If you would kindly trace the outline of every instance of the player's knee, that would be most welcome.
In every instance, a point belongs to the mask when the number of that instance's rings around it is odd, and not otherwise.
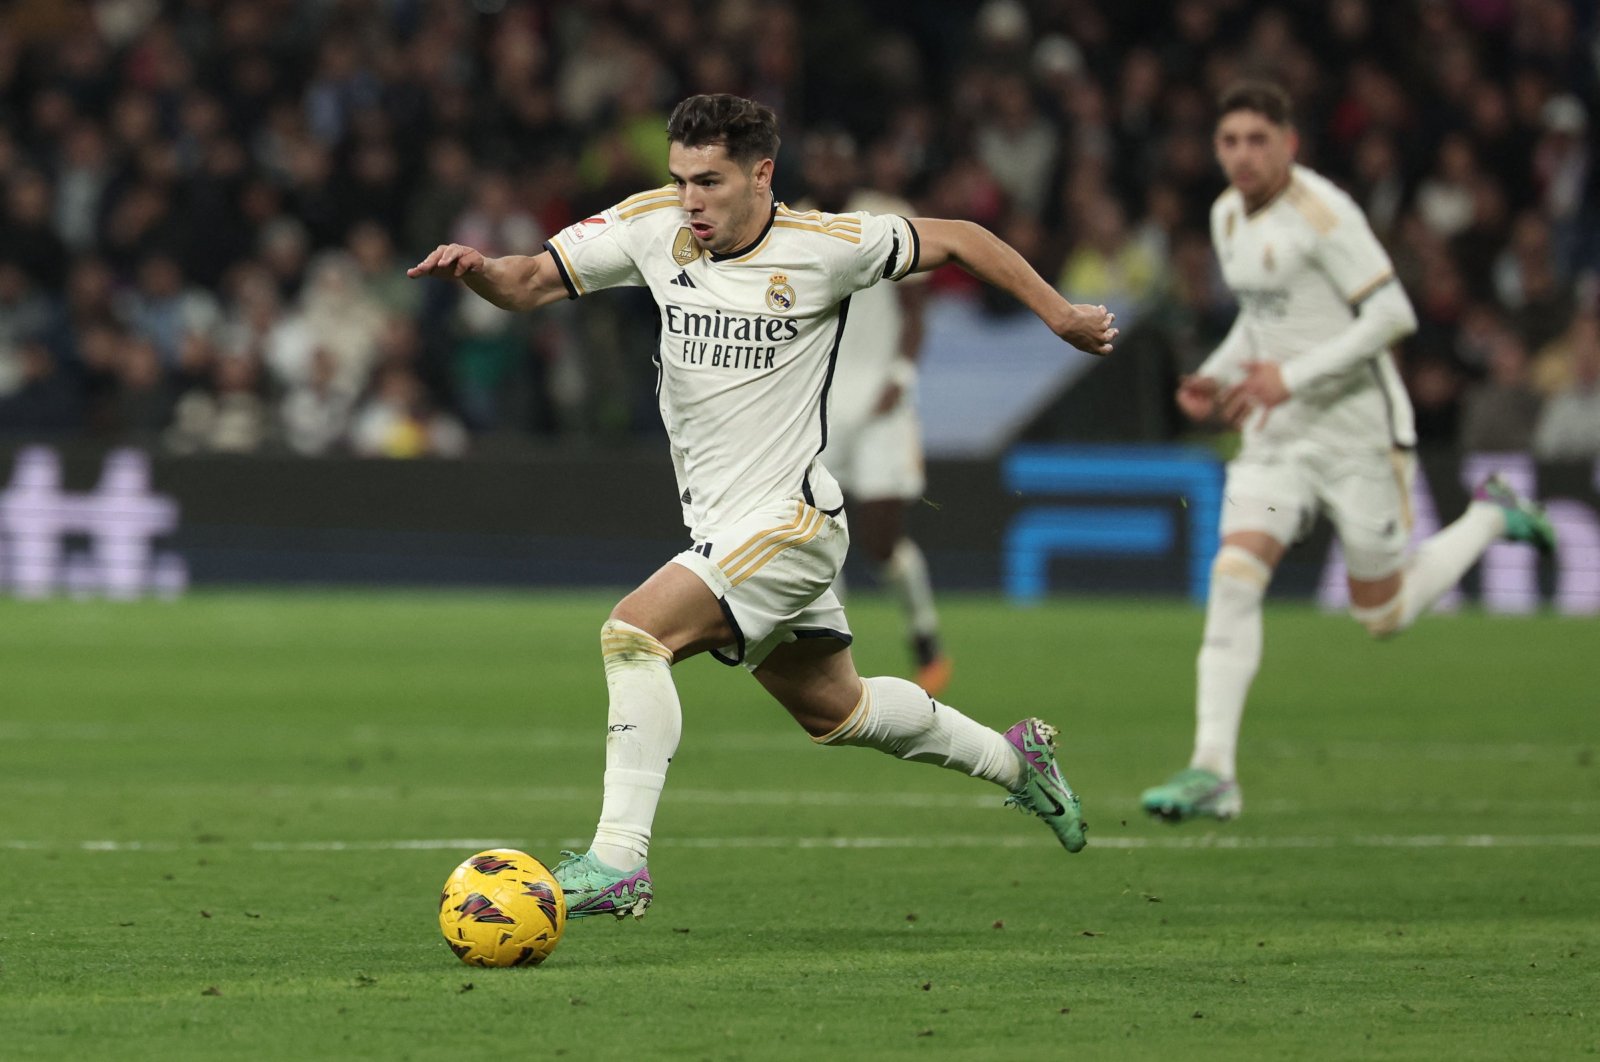
[[[1264,596],[1272,575],[1272,566],[1251,551],[1235,545],[1224,545],[1218,552],[1212,566],[1212,592],[1234,596],[1259,598]]]
[[[1401,621],[1403,612],[1400,598],[1398,594],[1390,602],[1374,607],[1350,606],[1350,615],[1367,630],[1374,639],[1383,640],[1398,634],[1404,628]]]
[[[601,627],[601,638],[602,655],[607,667],[662,663],[670,665],[673,654],[663,643],[648,632],[618,619],[610,618]]]

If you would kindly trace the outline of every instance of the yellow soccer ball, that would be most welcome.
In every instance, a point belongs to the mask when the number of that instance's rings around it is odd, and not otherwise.
[[[540,965],[560,942],[566,924],[566,905],[562,890],[549,869],[527,853],[509,849],[494,849],[474,855],[456,867],[447,880],[440,897],[439,920],[445,940],[458,957],[467,964],[486,967]]]

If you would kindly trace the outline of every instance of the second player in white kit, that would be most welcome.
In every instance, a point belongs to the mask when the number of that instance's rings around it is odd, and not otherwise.
[[[1274,84],[1245,82],[1223,94],[1216,134],[1217,156],[1231,183],[1211,210],[1212,240],[1225,279],[1240,305],[1235,323],[1218,350],[1179,387],[1178,404],[1195,420],[1219,416],[1244,431],[1241,452],[1228,466],[1221,526],[1222,544],[1213,566],[1203,642],[1197,661],[1196,732],[1190,765],[1140,797],[1146,812],[1174,823],[1196,817],[1231,819],[1243,809],[1234,763],[1244,705],[1262,655],[1262,601],[1282,555],[1325,513],[1333,524],[1346,557],[1352,615],[1378,638],[1402,632],[1458,580],[1496,538],[1504,536],[1551,550],[1554,535],[1542,514],[1495,479],[1483,484],[1464,515],[1408,555],[1415,442],[1412,413],[1390,346],[1416,328],[1416,317],[1385,253],[1356,204],[1331,182],[1293,161],[1297,144],[1288,96]]]

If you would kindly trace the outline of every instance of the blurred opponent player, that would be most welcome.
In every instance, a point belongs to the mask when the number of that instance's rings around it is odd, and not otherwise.
[[[921,498],[925,485],[921,433],[916,407],[917,358],[923,335],[925,286],[912,277],[898,286],[880,282],[857,293],[852,299],[831,390],[827,448],[821,456],[848,498],[851,538],[863,551],[881,582],[892,591],[905,616],[919,685],[934,697],[942,693],[950,678],[951,663],[941,650],[938,618],[926,559],[904,529],[906,507]],[[859,211],[911,216],[911,204],[888,193],[859,186],[861,168],[852,139],[841,131],[818,132],[807,137],[803,166],[809,197],[797,207],[832,213]]]
[[[744,667],[822,745],[861,746],[982,777],[1009,791],[1008,802],[1042,818],[1069,852],[1085,844],[1079,803],[1055,763],[1054,727],[1026,718],[1001,735],[943,704],[903,678],[860,678],[851,659],[849,624],[832,589],[849,544],[840,488],[816,456],[825,446],[827,391],[853,292],[952,261],[1016,297],[1065,340],[1089,352],[1107,354],[1117,331],[1104,307],[1071,305],[1006,244],[974,223],[866,214],[797,213],[775,200],[771,188],[778,141],[776,117],[766,106],[725,94],[680,102],[668,122],[668,161],[674,184],[642,192],[553,236],[541,254],[493,259],[460,244],[440,245],[408,274],[456,278],[502,309],[528,310],[611,286],[648,286],[659,306],[663,334],[657,356],[659,407],[668,434],[683,512],[693,543],[617,604],[600,632],[610,702],[603,804],[592,847],[556,866],[572,915],[644,913],[654,894],[646,859],[657,804],[681,733],[681,711],[670,665],[708,650],[726,664]]]
[[[1146,812],[1174,823],[1196,817],[1231,819],[1243,808],[1235,770],[1235,753],[1244,704],[1262,655],[1262,602],[1269,580],[1288,547],[1308,532],[1319,511],[1328,513],[1345,554],[1352,616],[1378,638],[1405,630],[1502,536],[1551,551],[1554,532],[1544,515],[1495,478],[1479,486],[1465,514],[1407,555],[1415,443],[1411,407],[1388,347],[1417,327],[1415,315],[1386,255],[1356,204],[1328,180],[1293,161],[1298,146],[1288,94],[1269,82],[1244,82],[1223,93],[1215,136],[1216,154],[1230,184],[1211,209],[1212,238],[1225,280],[1241,306],[1230,333],[1194,375],[1181,379],[1176,401],[1197,422],[1216,416],[1244,430],[1241,453],[1228,465],[1219,551],[1214,563],[1198,672],[1196,736],[1190,766],[1140,797]]]

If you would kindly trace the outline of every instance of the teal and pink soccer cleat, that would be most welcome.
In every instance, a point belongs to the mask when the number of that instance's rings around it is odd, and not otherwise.
[[[1519,494],[1497,474],[1491,476],[1476,488],[1473,494],[1473,500],[1497,505],[1504,514],[1506,527],[1505,536],[1508,540],[1533,545],[1541,555],[1549,556],[1554,552],[1556,539],[1554,527],[1543,509]]]
[[[1069,853],[1075,853],[1085,848],[1087,824],[1082,819],[1080,801],[1060,772],[1056,759],[1055,747],[1056,729],[1035,717],[1017,722],[1003,736],[1015,748],[1023,764],[1023,782],[1012,794],[1004,802],[1043,819]]]
[[[1152,816],[1174,824],[1194,818],[1207,817],[1225,821],[1235,817],[1242,811],[1242,795],[1236,782],[1205,769],[1191,767],[1177,772],[1164,784],[1145,790],[1140,798],[1143,809]]]
[[[561,886],[566,900],[568,919],[608,913],[619,919],[631,913],[636,920],[642,918],[653,900],[653,885],[646,863],[631,871],[622,871],[603,863],[591,853],[579,854],[563,850],[562,855],[567,857],[554,868],[553,875]]]

